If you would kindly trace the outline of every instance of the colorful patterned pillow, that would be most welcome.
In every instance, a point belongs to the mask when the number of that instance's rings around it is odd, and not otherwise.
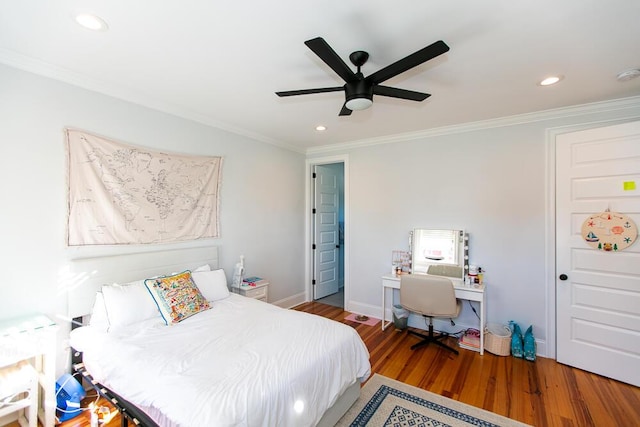
[[[145,285],[153,298],[163,318],[168,325],[177,323],[199,312],[209,309],[210,305],[202,295],[192,279],[190,270],[173,275],[145,280]]]

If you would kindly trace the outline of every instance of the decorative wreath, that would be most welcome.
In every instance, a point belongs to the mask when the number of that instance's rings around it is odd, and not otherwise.
[[[586,219],[582,225],[581,233],[584,240],[591,246],[596,249],[606,251],[620,251],[626,249],[634,243],[638,235],[637,227],[631,218],[621,213],[611,212],[607,211],[601,213],[592,215]]]

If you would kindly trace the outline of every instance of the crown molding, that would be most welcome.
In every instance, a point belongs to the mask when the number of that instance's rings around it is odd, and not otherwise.
[[[398,134],[339,143],[304,149],[268,137],[194,112],[181,106],[165,102],[136,90],[91,79],[84,75],[4,48],[0,48],[0,62],[8,66],[49,78],[158,111],[265,143],[307,156],[368,147],[378,145],[402,142],[438,136],[462,133],[574,116],[640,107],[640,96],[631,97],[566,107],[460,124],[407,133]]]
[[[0,62],[11,67],[49,78],[114,98],[122,100],[154,110],[165,113],[225,131],[292,151],[304,154],[304,149],[299,148],[227,123],[214,120],[209,117],[191,111],[181,106],[165,102],[131,88],[115,85],[89,78],[82,74],[3,48],[0,48]]]
[[[333,144],[306,149],[306,155],[311,155],[364,148],[377,145],[396,143],[439,136],[455,134],[523,124],[589,114],[616,111],[640,107],[640,96],[590,103],[509,116],[430,129],[420,131],[359,140],[350,142]]]

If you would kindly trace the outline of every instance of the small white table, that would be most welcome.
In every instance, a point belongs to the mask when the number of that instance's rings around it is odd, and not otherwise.
[[[0,367],[13,366],[24,360],[33,363],[33,367],[37,373],[39,388],[36,392],[34,397],[41,405],[38,411],[38,417],[43,427],[53,427],[55,423],[55,417],[56,399],[55,394],[56,342],[57,324],[44,315],[30,315],[17,318],[0,320]]]
[[[254,286],[242,285],[238,288],[232,288],[232,291],[241,295],[266,302],[268,302],[268,288],[270,283],[268,282],[262,282]]]
[[[479,351],[481,355],[484,353],[484,325],[486,324],[485,315],[485,285],[465,285],[463,280],[454,278],[446,277],[452,280],[454,286],[456,298],[466,300],[479,302],[480,307],[480,346]],[[400,289],[400,276],[394,275],[385,275],[382,278],[382,328],[383,332],[387,326],[393,322],[386,320],[386,294],[388,290]],[[391,300],[393,304],[393,293]]]

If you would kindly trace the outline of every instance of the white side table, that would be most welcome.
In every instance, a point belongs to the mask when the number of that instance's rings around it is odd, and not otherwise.
[[[38,375],[30,364],[26,361],[22,361],[18,363],[7,367],[0,368],[0,395],[2,399],[10,399],[11,403],[6,405],[0,404],[0,418],[14,413],[21,427],[38,427]]]
[[[269,282],[264,282],[253,286],[242,285],[238,288],[232,288],[232,291],[246,297],[268,302],[268,292]]]
[[[57,324],[44,315],[33,315],[16,318],[0,320],[0,368],[16,365],[23,360],[32,363],[38,378],[38,390],[35,396],[42,402],[38,412],[38,417],[43,427],[53,427],[55,423],[56,398],[55,393],[56,343]]]

